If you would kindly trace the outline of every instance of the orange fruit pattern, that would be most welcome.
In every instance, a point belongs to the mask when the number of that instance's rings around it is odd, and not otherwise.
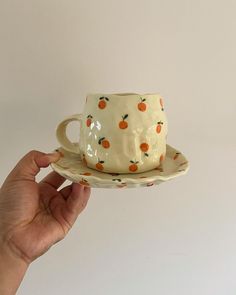
[[[110,146],[110,142],[109,141],[104,138],[106,137],[103,137],[99,138],[99,142],[98,140],[99,145],[102,145],[104,149],[105,148],[109,148]]]
[[[161,163],[164,159],[164,157],[163,153],[160,157],[160,161]]]
[[[82,160],[83,164],[87,166],[87,162],[85,156],[85,154],[83,154],[83,156]]]
[[[96,164],[96,168],[101,171],[104,170],[104,166],[102,164],[105,162],[98,159],[98,163]]]
[[[88,114],[86,123],[87,127],[91,127],[90,126],[92,122],[92,118],[93,118],[90,114],[89,116]]]
[[[164,103],[162,98],[160,98],[160,100],[161,110],[164,111]]]
[[[141,151],[145,153],[143,154],[148,157],[149,156],[147,152],[149,149],[149,145],[148,144],[144,142],[145,143],[141,143],[140,146]]]
[[[116,179],[112,179],[112,181],[117,182],[117,183],[116,187],[121,188],[125,187],[128,185],[124,182],[122,182],[122,180],[117,178]]]
[[[82,179],[79,183],[84,186],[90,186],[88,181],[84,179]]]
[[[82,172],[82,175],[89,176],[93,175],[92,174],[88,172],[84,172],[83,174]]]
[[[122,184],[118,184],[117,187],[119,188],[123,188],[127,186],[126,183],[120,183]]]
[[[105,109],[106,108],[107,102],[105,102],[110,100],[106,97],[100,97],[99,100],[98,107],[101,109]]]
[[[130,163],[132,163],[129,167],[129,171],[134,172],[138,170],[138,165],[136,165],[140,162],[136,161],[132,161],[131,159]]]
[[[118,124],[119,129],[123,129],[122,130],[126,129],[130,126],[129,125],[127,120],[129,116],[128,114],[123,114],[122,119]],[[109,101],[108,97],[103,96],[98,99],[98,108],[102,110],[106,108]],[[104,149],[108,149],[112,146],[111,145],[110,141],[105,137],[99,137],[98,142],[98,144],[102,146]],[[140,102],[137,103],[137,109],[142,112],[146,111],[148,106],[145,98],[141,97],[140,98]],[[144,154],[147,158],[149,155],[149,144],[145,142],[141,142],[140,145],[140,149]],[[135,172],[139,169],[138,164],[139,162],[135,160],[134,162],[133,160],[129,162],[131,163],[128,168],[130,172]],[[103,171],[104,169],[104,165],[103,167],[104,161],[99,159],[95,166],[97,170]],[[158,121],[156,127],[156,131],[159,135],[161,133],[163,126],[164,123],[162,121]],[[93,121],[93,117],[90,113],[86,119],[86,127],[90,127]],[[161,110],[164,111],[164,105],[163,98],[159,98],[159,103],[161,107]],[[87,163],[86,158],[84,153],[81,161],[87,166]],[[164,156],[163,153],[160,157],[160,163],[164,160]],[[173,158],[175,161],[180,153],[176,153]],[[157,170],[163,171],[162,168],[154,168]],[[120,174],[113,173],[109,173],[112,175],[118,175]],[[84,175],[91,175],[91,173],[84,173]],[[87,103],[87,99],[86,97],[86,101]],[[63,153],[62,156],[64,156]]]
[[[181,153],[180,152],[176,152],[176,153],[173,158],[175,160],[178,158]]]
[[[146,111],[147,106],[146,103],[143,103],[147,100],[144,98],[142,98],[140,97],[141,102],[139,104],[138,102],[138,107],[139,111],[143,111],[142,112]]]
[[[119,122],[119,128],[121,129],[125,129],[128,127],[128,123],[125,121],[128,117],[128,114],[124,114],[126,115],[122,116],[122,121]]]
[[[157,121],[156,132],[159,134],[161,132],[163,123],[164,122],[160,121],[158,123]]]
[[[64,157],[63,151],[62,153],[59,149],[54,150],[59,153],[61,157]]]

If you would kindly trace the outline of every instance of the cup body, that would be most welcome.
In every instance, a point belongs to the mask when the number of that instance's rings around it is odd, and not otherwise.
[[[161,94],[142,94],[144,95],[130,93],[116,94],[99,94],[89,94],[86,98],[86,102],[82,116],[81,122],[79,144],[80,153],[83,160],[89,167],[100,171],[114,173],[137,173],[155,169],[165,157],[166,151],[166,139],[168,128],[167,118],[164,111],[163,100]]]

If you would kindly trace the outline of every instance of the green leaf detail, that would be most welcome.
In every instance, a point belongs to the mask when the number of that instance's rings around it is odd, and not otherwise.
[[[124,120],[128,118],[128,114],[127,114],[122,117]]]

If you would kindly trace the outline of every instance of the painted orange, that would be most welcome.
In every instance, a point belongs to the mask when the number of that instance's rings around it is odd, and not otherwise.
[[[180,153],[177,152],[173,158],[175,160],[179,157]]]
[[[160,161],[161,163],[164,159],[164,157],[163,153],[160,157]]]
[[[81,175],[91,176],[92,174],[88,172],[86,172]]]
[[[146,110],[146,104],[142,102],[141,101],[138,105],[138,109],[143,112]]]
[[[138,166],[135,164],[133,164],[129,166],[129,171],[134,172],[138,170]]]
[[[101,143],[104,148],[109,148],[110,146],[110,144],[108,140],[103,140],[102,143]]]
[[[98,106],[100,109],[104,109],[106,106],[106,102],[104,100],[100,100]]]
[[[141,145],[140,143],[140,147],[141,151],[146,152],[148,151],[149,147],[150,146],[146,143],[142,143]]]
[[[160,104],[163,111],[164,109],[164,105],[163,100],[164,99],[160,98]]]
[[[159,133],[161,132],[163,122],[159,121],[161,122],[156,123],[158,124],[156,127],[156,132]]]
[[[119,188],[123,188],[127,186],[125,183],[124,184],[120,184],[116,186]]]
[[[89,118],[90,119],[87,119],[86,123],[87,127],[91,127],[90,126],[92,122],[93,121]]]
[[[60,154],[60,157],[64,157],[64,153],[59,150],[55,150]]]
[[[128,127],[128,123],[125,121],[120,121],[119,126],[120,129],[126,129]]]
[[[102,171],[104,168],[102,164],[101,163],[97,163],[96,166],[97,169]]]
[[[82,159],[83,164],[87,166],[87,162],[85,157],[83,157],[83,161]]]
[[[79,183],[84,186],[89,186],[89,183],[85,180],[81,180]]]

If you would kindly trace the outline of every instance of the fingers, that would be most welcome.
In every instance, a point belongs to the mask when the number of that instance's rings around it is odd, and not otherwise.
[[[63,196],[64,200],[67,200],[70,195],[72,191],[72,184],[69,185],[65,187],[59,191],[62,196]]]
[[[57,189],[64,183],[66,179],[65,178],[54,171],[53,171],[50,173],[45,177],[41,180],[39,184],[47,184],[51,186],[56,189]]]
[[[29,180],[35,180],[35,176],[39,173],[40,169],[41,168],[48,167],[50,163],[52,163],[58,161],[60,157],[60,155],[58,152],[46,154],[38,151],[31,151],[22,158],[11,172],[8,177],[8,178],[12,179]]]
[[[71,192],[68,198],[64,207],[63,208],[63,215],[67,222],[71,225],[73,225],[79,214],[83,211],[86,206],[90,196],[90,188],[79,184],[77,183],[73,183],[72,185]]]

